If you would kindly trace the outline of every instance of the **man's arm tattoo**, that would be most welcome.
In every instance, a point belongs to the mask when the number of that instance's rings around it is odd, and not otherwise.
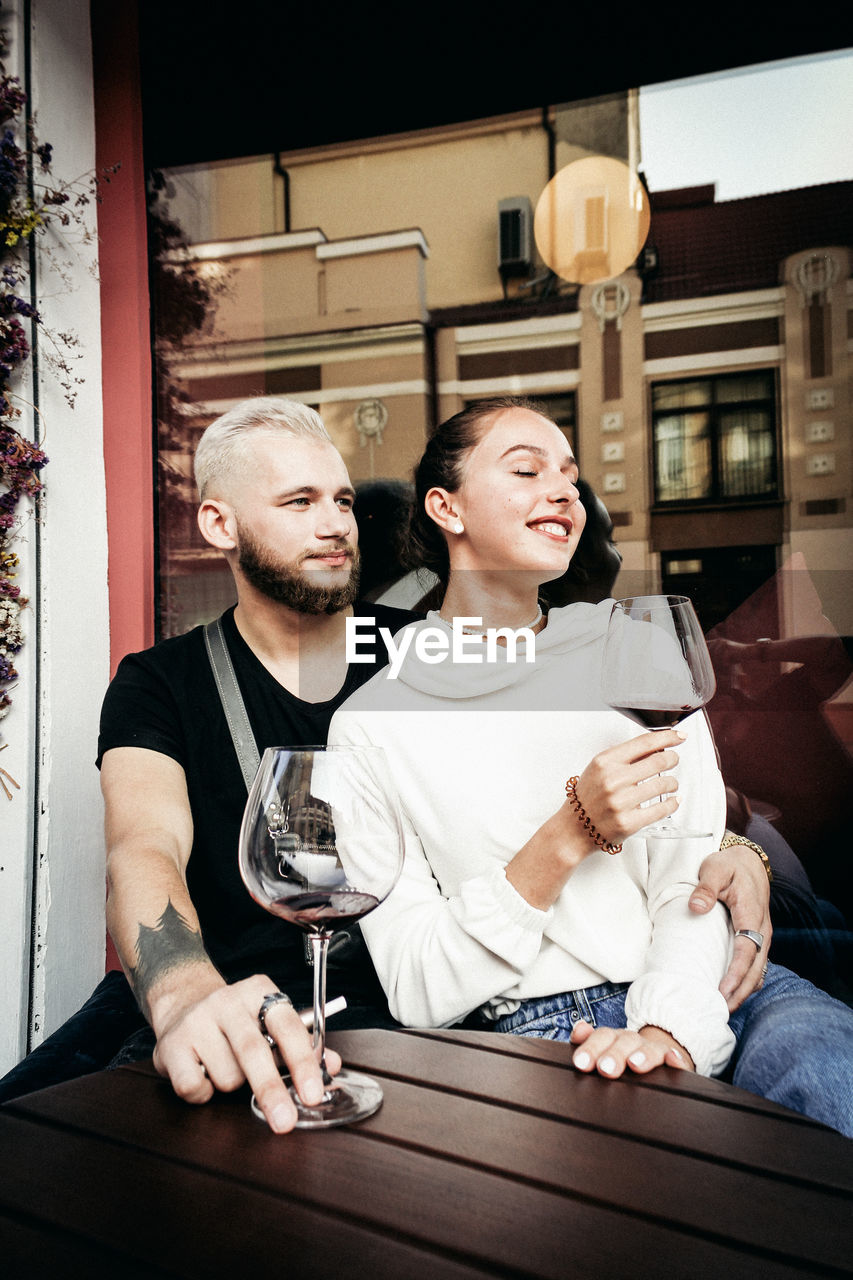
[[[185,964],[208,960],[200,932],[190,926],[169,900],[166,909],[153,928],[140,923],[136,947],[137,965],[129,969],[129,977],[133,991],[144,1015],[150,1020],[148,994],[152,986],[166,973]]]

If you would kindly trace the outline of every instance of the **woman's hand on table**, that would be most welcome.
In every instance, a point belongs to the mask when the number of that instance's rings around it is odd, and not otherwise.
[[[735,937],[732,959],[719,987],[730,1012],[734,1012],[762,984],[772,936],[772,927],[769,908],[770,888],[766,872],[760,859],[751,847],[734,845],[724,850],[711,853],[700,866],[700,882],[689,898],[689,909],[699,914],[708,913],[718,900],[729,909],[734,930],[749,929],[763,935],[763,946],[759,949],[749,937]]]
[[[695,1070],[693,1060],[684,1048],[669,1033],[658,1027],[644,1027],[640,1032],[603,1027],[594,1029],[591,1024],[582,1020],[576,1024],[571,1035],[571,1044],[578,1046],[573,1056],[573,1064],[578,1070],[588,1073],[595,1071],[606,1078],[619,1078],[627,1069],[640,1074],[647,1073],[657,1066],[664,1065],[686,1070]]]
[[[222,981],[204,993],[195,992],[188,1003],[185,999],[155,1021],[157,1041],[154,1053],[154,1068],[169,1078],[176,1093],[188,1103],[206,1103],[216,1091],[233,1092],[247,1081],[272,1130],[283,1134],[293,1128],[297,1118],[296,1109],[284,1085],[271,1048],[260,1027],[258,1015],[263,998],[278,989],[267,976],[257,975],[229,985]],[[282,1002],[271,1007],[265,1018],[268,1033],[274,1038],[283,1061],[303,1101],[309,1105],[319,1101],[325,1088],[310,1034],[293,1008]],[[342,1065],[338,1054],[326,1049],[326,1066],[335,1075]]]

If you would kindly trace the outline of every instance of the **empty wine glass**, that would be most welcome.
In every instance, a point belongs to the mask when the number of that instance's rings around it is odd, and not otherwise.
[[[267,748],[247,800],[239,841],[239,871],[253,899],[267,911],[300,927],[309,935],[314,956],[314,1046],[318,1053],[326,1087],[322,1101],[314,1107],[304,1104],[291,1084],[289,1090],[299,1113],[297,1127],[312,1128],[343,1124],[366,1117],[380,1107],[383,1095],[377,1081],[359,1073],[343,1070],[333,1079],[324,1068],[326,963],[329,940],[336,931],[349,927],[381,903],[395,886],[403,863],[402,823],[384,752],[379,747]],[[264,1118],[253,1097],[253,1112]]]
[[[602,696],[605,702],[651,731],[673,729],[686,717],[699,710],[713,697],[716,685],[711,659],[699,621],[691,602],[686,596],[650,595],[618,599],[612,607],[604,649],[601,677]],[[704,837],[712,834],[710,830],[686,830],[668,815],[663,821],[644,828],[644,835],[658,837]]]

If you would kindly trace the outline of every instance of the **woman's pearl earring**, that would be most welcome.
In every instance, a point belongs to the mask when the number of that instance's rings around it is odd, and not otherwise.
[[[462,521],[457,519],[453,527],[453,532],[458,535],[464,533],[464,527]]]

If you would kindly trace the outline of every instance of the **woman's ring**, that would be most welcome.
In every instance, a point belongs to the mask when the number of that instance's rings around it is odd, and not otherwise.
[[[745,937],[752,941],[756,947],[757,951],[761,951],[764,940],[763,936],[760,932],[748,929],[740,929],[735,931],[735,937]]]
[[[261,1004],[258,1014],[258,1022],[262,1033],[272,1048],[276,1043],[274,1039],[269,1033],[266,1026],[266,1016],[270,1008],[279,1003],[285,1003],[292,1008],[293,1004],[288,995],[280,991],[275,991],[265,996]]]

